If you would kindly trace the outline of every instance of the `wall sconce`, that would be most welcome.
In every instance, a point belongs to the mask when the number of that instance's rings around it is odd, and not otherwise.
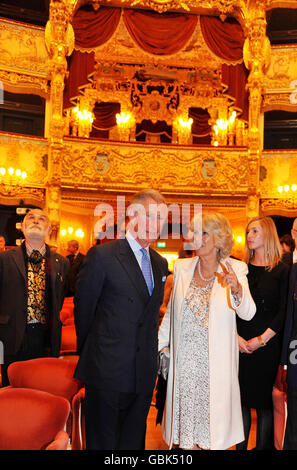
[[[66,235],[69,239],[73,237],[73,233],[76,237],[80,238],[84,238],[85,235],[82,229],[80,228],[79,228],[74,231],[74,229],[73,227],[69,227],[66,229],[61,229],[60,233],[62,237],[66,237]]]
[[[134,124],[134,120],[133,116],[129,113],[122,112],[117,114],[116,115],[117,126],[118,128],[120,140],[125,141],[129,141],[130,139],[130,131]]]
[[[69,110],[67,110],[66,117],[66,126],[69,131],[65,132],[75,136],[88,138],[90,133],[92,129],[92,125],[94,121],[94,114],[86,109],[80,110],[78,106]]]
[[[188,144],[192,142],[190,142],[191,136],[191,128],[193,123],[193,119],[191,117],[187,120],[183,119],[183,117],[179,117],[175,122],[178,134],[178,140],[179,144]]]
[[[12,167],[6,168],[1,166],[0,171],[0,184],[5,187],[7,188],[19,186],[23,186],[22,185],[24,181],[27,177],[27,175],[26,171],[24,171],[18,168],[19,169],[15,169]]]
[[[280,186],[279,185],[277,189],[279,193],[283,193],[283,192],[287,193],[292,191],[293,192],[295,193],[297,189],[297,184],[292,184],[291,187],[291,189],[289,185]],[[295,197],[295,194],[294,195]]]
[[[236,122],[236,111],[230,110],[229,114],[229,118],[227,120],[223,119],[217,119],[215,125],[213,126],[214,134],[213,146],[224,145],[234,145],[235,136]]]

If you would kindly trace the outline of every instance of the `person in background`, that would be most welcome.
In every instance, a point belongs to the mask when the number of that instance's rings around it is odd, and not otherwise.
[[[165,354],[168,349],[170,356],[166,400],[162,424],[163,437],[170,448],[175,445],[183,449],[201,449],[222,450],[233,446],[244,438],[238,378],[238,343],[236,327],[236,314],[245,320],[251,320],[255,312],[255,305],[249,291],[247,279],[247,267],[244,262],[229,258],[233,243],[231,227],[227,219],[222,214],[202,212],[202,242],[199,227],[195,230],[195,219],[192,228],[197,257],[176,260],[174,267],[174,279],[171,297],[159,331],[159,352]]]
[[[0,235],[0,252],[1,252],[5,251],[5,247],[6,243],[4,236]]]
[[[74,296],[76,287],[77,277],[82,264],[83,264],[85,257],[86,256],[79,252],[79,244],[77,240],[72,240],[68,242],[68,248],[67,248],[69,255],[66,255],[70,265],[70,267],[67,278],[67,292],[65,296],[70,297]]]
[[[91,248],[79,273],[76,292],[74,299],[74,312],[79,360],[74,376],[85,383],[86,449],[91,450],[140,450],[144,448],[145,441],[146,421],[150,407],[158,369],[157,354],[157,341],[159,309],[163,299],[164,287],[168,271],[167,260],[149,247],[158,238],[167,216],[167,208],[163,196],[155,190],[144,190],[137,194],[128,208],[130,220],[125,237]]]
[[[281,261],[282,252],[274,221],[269,217],[258,217],[252,219],[248,224],[246,230],[246,260],[249,270],[248,277],[249,287],[257,308],[254,318],[249,322],[245,322],[238,318],[237,325],[239,340],[240,357],[239,362],[239,378],[245,434],[245,440],[237,446],[237,450],[246,450],[251,426],[251,408],[255,409],[257,414],[257,427],[256,450],[269,450],[274,449],[274,425],[272,395],[272,391],[280,361],[282,338],[282,331],[285,317],[289,267]]]
[[[282,261],[290,266],[292,265],[293,261],[293,254],[295,247],[295,243],[293,238],[289,234],[285,234],[287,235],[283,235],[280,239],[280,241],[282,248]]]
[[[61,332],[60,311],[63,304],[68,266],[68,261],[60,255],[51,252],[46,240],[51,231],[50,221],[46,213],[39,209],[31,209],[24,218],[22,228],[25,240],[21,246],[0,253],[0,336],[4,349],[4,363],[1,367],[2,377],[2,386],[9,385],[7,370],[10,363],[39,357],[50,356],[58,357],[60,353]]]

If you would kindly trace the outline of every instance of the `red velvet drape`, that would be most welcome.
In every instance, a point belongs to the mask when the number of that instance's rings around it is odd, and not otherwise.
[[[94,49],[103,44],[112,37],[118,25],[121,14],[121,9],[101,6],[96,12],[91,5],[85,5],[77,11],[73,19],[72,24],[75,36],[75,49],[69,60],[69,75],[65,83],[64,100],[64,108],[71,107],[71,98],[75,97],[79,95],[79,87],[88,83],[90,77],[94,70],[95,60]]]
[[[193,138],[193,144],[204,144],[209,145],[211,142],[211,127],[208,122],[210,117],[208,111],[204,109],[200,108],[189,108],[188,116],[193,119],[193,122],[191,130]]]
[[[246,85],[248,72],[242,61],[243,55],[244,34],[240,24],[234,18],[227,18],[223,23],[219,18],[205,15],[200,17],[201,30],[206,43],[213,53],[227,62],[222,65],[222,81],[227,87],[227,94],[231,96],[234,100],[234,105],[238,110],[242,111],[242,118],[248,121],[248,95],[246,89]]]
[[[107,41],[114,33],[118,25],[122,11],[120,8],[106,7],[101,6],[96,12],[91,5],[86,5],[78,10],[72,22],[75,34],[75,50],[69,61],[69,77],[66,82],[64,97],[64,108],[71,106],[71,98],[79,95],[79,88],[87,83],[94,70],[94,49]],[[224,23],[218,17],[200,16],[201,29],[206,43],[211,51],[226,62],[222,67],[222,80],[227,88],[227,94],[234,98],[234,106],[243,112],[242,117],[247,119],[248,113],[248,101],[245,87],[247,76],[247,72],[242,62],[242,53],[244,38],[242,28],[235,19],[227,18]],[[161,14],[150,11],[126,9],[123,12],[124,21],[128,31],[137,44],[146,51],[158,55],[173,54],[182,48],[192,36],[199,16],[186,14],[170,13]]]
[[[64,109],[72,106],[71,99],[78,96],[80,87],[84,86],[89,82],[89,78],[94,71],[95,58],[94,60],[95,52],[82,52],[75,49],[68,61],[69,74],[67,80],[66,78],[64,93]]]
[[[90,137],[94,137],[99,138],[108,139],[109,135],[109,130],[116,125],[116,114],[120,112],[120,103],[112,103],[102,102],[100,103],[96,103],[93,111],[94,115],[94,119],[92,133],[91,131]]]
[[[123,14],[124,21],[127,29],[134,40],[141,48],[147,52],[158,55],[166,55],[173,54],[182,49],[191,37],[197,24],[197,16],[188,14],[168,13],[161,14],[151,11],[144,11],[140,10],[126,9]]]
[[[167,143],[171,142],[172,136],[172,126],[170,126],[164,121],[159,121],[155,123],[149,120],[143,120],[142,122],[136,125],[136,141],[146,141],[146,134],[155,134],[160,136],[160,142]]]
[[[77,11],[73,19],[72,24],[75,34],[75,48],[93,49],[105,43],[109,39],[111,38],[115,31],[120,19],[121,13],[121,9],[117,8],[100,6],[100,7],[96,12],[91,5],[86,5]]]
[[[229,88],[225,93],[234,99],[234,107],[242,111],[241,118],[248,122],[248,111],[249,107],[248,94],[246,87],[248,75],[248,71],[243,64],[233,65],[235,66],[223,64],[222,67],[222,82]]]
[[[242,61],[244,37],[243,31],[239,23],[234,18],[228,18],[223,22],[217,17],[204,15],[200,15],[200,20],[201,30],[205,41],[208,46],[214,53],[214,54],[228,62]]]

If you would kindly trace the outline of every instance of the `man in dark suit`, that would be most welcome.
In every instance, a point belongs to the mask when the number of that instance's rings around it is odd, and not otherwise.
[[[51,230],[49,219],[43,211],[38,209],[32,209],[26,215],[22,224],[22,229],[25,239],[24,243],[19,247],[0,253],[0,339],[3,345],[4,353],[4,363],[1,367],[3,387],[8,385],[7,369],[10,363],[45,356],[60,356],[61,325],[59,314],[62,307],[65,291],[65,283],[68,266],[68,261],[60,255],[52,252],[45,241]]]
[[[287,369],[286,375],[287,395],[287,410],[288,412],[284,445],[284,450],[297,450],[297,263],[293,263],[291,270],[290,277],[286,319],[284,331],[282,358],[281,364]]]
[[[164,286],[168,270],[167,261],[148,246],[158,238],[167,215],[167,208],[163,198],[157,191],[147,190],[135,196],[129,210],[130,223],[128,224],[126,237],[91,248],[79,273],[76,293],[74,310],[77,335],[77,347],[80,357],[75,376],[85,383],[86,439],[87,449],[106,450],[135,450],[144,448],[146,423],[157,374],[157,338],[159,309],[163,299]],[[149,231],[148,222],[157,230]],[[138,207],[143,210],[133,211],[133,207]]]
[[[70,297],[74,296],[78,274],[85,257],[86,256],[79,252],[79,244],[76,240],[72,240],[68,242],[68,250],[69,254],[67,258],[70,264],[70,267],[67,278],[67,292],[65,296]]]

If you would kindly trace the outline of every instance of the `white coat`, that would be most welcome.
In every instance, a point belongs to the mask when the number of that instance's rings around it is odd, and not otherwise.
[[[209,363],[210,385],[210,446],[212,450],[224,450],[244,440],[240,393],[238,378],[238,370],[239,350],[236,323],[236,312],[241,319],[250,320],[254,316],[256,308],[249,290],[247,278],[248,269],[245,263],[231,258],[227,258],[237,276],[238,280],[242,286],[243,295],[239,306],[235,308],[235,303],[229,288],[220,281],[220,274],[222,270],[220,265],[211,291],[209,311]],[[170,347],[170,362],[167,383],[167,393],[162,425],[163,438],[170,448],[172,447],[172,440],[174,409],[176,405],[175,398],[175,380],[178,375],[178,355],[181,324],[184,300],[189,286],[194,274],[195,267],[199,258],[182,259],[175,261],[173,287],[167,311],[160,326],[159,337],[159,351],[165,347]],[[221,262],[225,264],[225,260]]]

